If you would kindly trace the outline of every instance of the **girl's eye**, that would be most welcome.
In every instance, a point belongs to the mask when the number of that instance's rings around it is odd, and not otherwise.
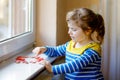
[[[77,31],[77,29],[72,29],[72,31]]]
[[[69,26],[69,30],[73,31],[77,31],[77,29],[75,28],[70,28]]]

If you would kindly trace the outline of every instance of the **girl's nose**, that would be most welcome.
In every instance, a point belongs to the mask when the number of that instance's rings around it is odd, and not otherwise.
[[[72,31],[68,30],[68,34],[71,34],[71,32]]]
[[[68,34],[70,34],[70,30],[68,30]]]

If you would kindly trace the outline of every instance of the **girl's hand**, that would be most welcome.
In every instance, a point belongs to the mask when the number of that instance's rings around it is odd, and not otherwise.
[[[44,53],[47,49],[44,47],[37,47],[31,51],[36,54],[37,57],[38,55]]]
[[[42,60],[40,63],[46,66],[44,67],[50,72],[52,72],[52,66],[50,62],[46,60]]]

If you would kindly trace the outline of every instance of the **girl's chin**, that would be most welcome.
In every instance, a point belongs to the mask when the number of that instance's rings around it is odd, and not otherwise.
[[[71,36],[72,41],[75,42],[76,42],[75,38],[72,38]]]

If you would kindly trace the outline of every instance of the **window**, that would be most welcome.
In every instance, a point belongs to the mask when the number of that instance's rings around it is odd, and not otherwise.
[[[29,0],[1,0],[0,3],[0,28],[1,26],[0,31],[0,41],[16,36],[24,33],[29,32],[31,31],[30,22],[31,18],[30,16],[32,15],[31,10],[31,1]]]
[[[34,41],[34,29],[33,27],[34,23],[33,25],[34,17],[34,8],[35,0],[0,0],[0,56],[2,56],[13,52],[17,52],[15,51],[21,49],[26,46],[32,44]]]

